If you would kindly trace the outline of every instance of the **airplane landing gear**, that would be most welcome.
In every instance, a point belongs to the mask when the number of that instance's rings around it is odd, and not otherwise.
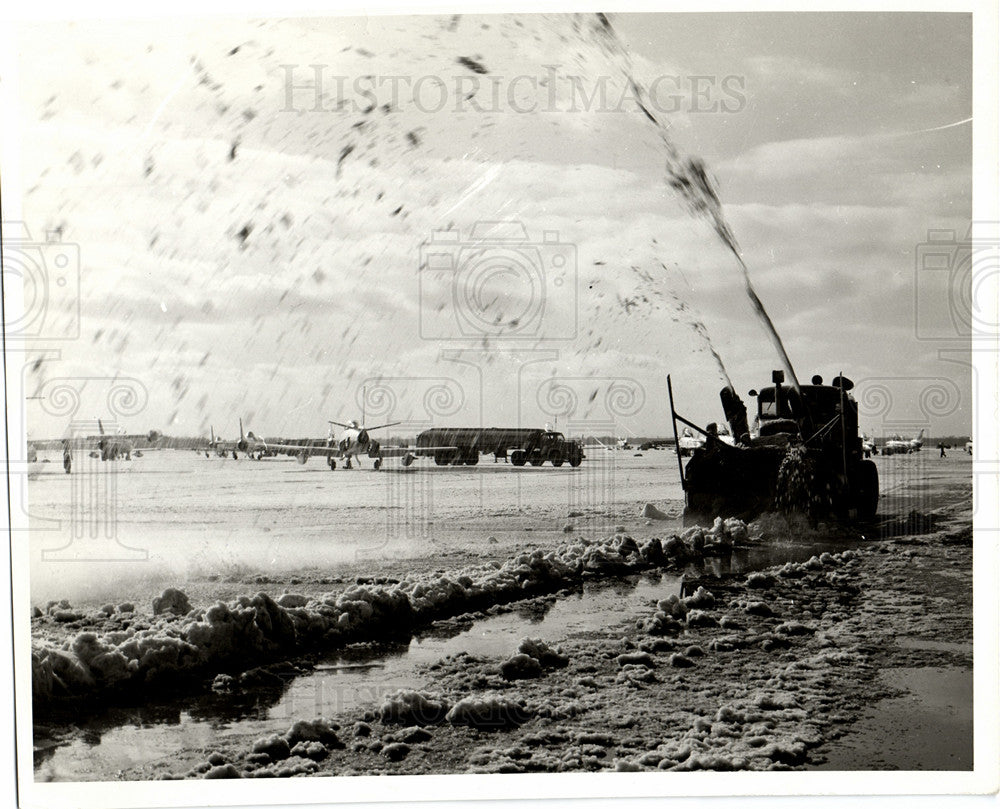
[[[233,460],[238,460],[238,455],[236,451],[234,449],[232,452],[232,456]]]
[[[381,459],[375,459],[373,466],[374,470],[379,470],[381,467]]]
[[[346,460],[345,467],[345,469],[352,469],[353,467],[352,468],[351,458],[348,456]]]
[[[329,457],[328,460],[328,464],[331,471],[335,470],[337,465],[336,461],[333,457]]]

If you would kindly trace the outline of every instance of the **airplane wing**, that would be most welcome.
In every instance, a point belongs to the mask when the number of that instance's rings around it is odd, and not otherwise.
[[[398,422],[394,422],[377,425],[370,427],[364,427],[365,430],[369,432],[389,427],[398,425],[404,422],[398,421],[396,421]]]
[[[236,441],[226,441],[219,439],[218,440],[210,441],[207,445],[210,449],[229,452],[236,449]]]
[[[378,454],[373,457],[387,458],[406,457],[407,455],[418,456],[428,456],[440,451],[457,451],[460,449],[455,446],[436,446],[434,447],[379,447]]]
[[[342,457],[342,452],[338,446],[309,445],[283,444],[275,444],[267,443],[267,449],[288,455],[297,455],[303,453],[310,455],[339,458]]]

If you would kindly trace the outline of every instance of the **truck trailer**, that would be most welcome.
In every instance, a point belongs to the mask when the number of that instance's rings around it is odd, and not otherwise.
[[[567,462],[572,467],[578,467],[585,456],[580,442],[566,439],[562,433],[543,429],[519,428],[455,428],[442,427],[426,430],[417,436],[416,455],[433,456],[436,465],[476,465],[481,454],[491,454],[498,458],[508,458],[513,466],[541,466],[547,461],[557,468]]]

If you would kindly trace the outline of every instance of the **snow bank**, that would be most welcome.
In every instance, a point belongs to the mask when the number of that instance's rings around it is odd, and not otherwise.
[[[677,771],[700,770],[779,770],[799,766],[807,761],[808,751],[822,741],[815,714],[829,704],[829,673],[832,668],[857,666],[858,654],[843,649],[827,649],[783,664],[743,698],[720,705],[712,715],[694,717],[689,731],[633,758],[615,760],[615,769],[629,772],[653,769]],[[819,631],[822,625],[809,620],[776,621],[777,610],[757,599],[763,588],[791,614],[798,616],[821,616],[829,604],[842,604],[843,595],[858,592],[849,574],[842,571],[858,564],[854,550],[836,554],[825,553],[800,564],[785,564],[748,576],[741,591],[721,600],[701,588],[685,600],[674,596],[657,603],[654,615],[640,625],[651,635],[662,634],[664,622],[673,622],[674,632],[702,642],[682,647],[682,640],[650,640],[640,643],[642,650],[667,652],[668,666],[681,669],[694,667],[699,658],[756,646],[764,651],[832,644],[831,639]],[[631,678],[638,675],[635,654],[621,654],[616,659]],[[751,617],[749,630],[731,616],[731,612]],[[685,534],[692,547],[699,537],[693,529]],[[729,634],[719,635],[716,627],[721,627]],[[628,681],[620,672],[618,682]],[[667,676],[682,677],[681,671]]]
[[[184,615],[190,612],[192,608],[187,596],[181,591],[174,588],[168,588],[159,597],[154,599],[152,605],[154,615],[170,612],[176,615]]]
[[[423,581],[406,580],[393,584],[363,584],[312,598],[285,592],[277,601],[264,592],[194,610],[182,591],[168,588],[153,603],[153,620],[138,619],[121,604],[113,614],[99,613],[101,627],[117,627],[100,634],[87,630],[60,645],[42,640],[35,641],[32,660],[34,700],[42,706],[51,699],[78,698],[98,692],[140,688],[155,680],[176,685],[182,678],[211,677],[228,668],[284,658],[300,652],[407,633],[432,621],[559,589],[588,577],[626,574],[697,556],[704,549],[730,544],[747,533],[741,521],[716,519],[712,529],[694,528],[663,542],[655,537],[639,545],[623,532],[599,541],[581,536],[548,552],[540,549],[523,553],[502,564],[464,571],[454,578],[443,576]],[[691,607],[710,607],[709,595],[701,590],[681,602],[670,602],[652,632],[673,633]],[[561,654],[536,640],[526,638],[519,653],[539,661],[542,668],[567,665]],[[67,602],[51,602],[41,620],[59,619],[60,612],[80,619]]]
[[[564,655],[560,647],[553,648],[540,639],[527,637],[522,639],[518,647],[518,653],[526,655],[538,661],[541,667],[550,669],[567,667],[569,660],[568,656]]]
[[[444,719],[449,709],[447,703],[424,693],[410,690],[400,690],[389,696],[383,703],[378,712],[381,722],[385,724],[394,723],[406,725],[422,725],[437,724]]]
[[[502,663],[500,669],[502,677],[507,680],[529,679],[541,677],[544,672],[538,660],[524,653],[518,653]]]
[[[532,715],[523,703],[514,701],[502,696],[493,695],[467,697],[457,702],[447,714],[446,719],[450,724],[470,726],[482,730],[500,730],[518,726],[530,719]]]
[[[461,725],[484,729],[502,729],[516,727],[531,718],[533,714],[523,702],[515,701],[500,695],[490,694],[464,697],[449,708],[448,703],[444,700],[425,693],[409,690],[400,690],[387,698],[379,710],[378,715],[383,724],[393,723],[407,725],[408,740],[427,740],[425,736],[414,737],[412,732],[424,726],[447,722],[453,725]],[[396,734],[395,739],[401,739],[403,734]]]

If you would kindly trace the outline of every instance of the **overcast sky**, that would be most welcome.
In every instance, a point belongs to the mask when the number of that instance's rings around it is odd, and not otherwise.
[[[679,154],[703,157],[755,285],[802,380],[842,372],[857,382],[865,431],[967,434],[972,427],[969,367],[938,358],[943,347],[968,358],[968,344],[954,337],[948,279],[921,268],[929,230],[951,230],[964,239],[971,214],[972,19],[966,14],[795,14],[615,15],[613,40],[595,17],[498,17],[195,21],[34,26],[20,31],[21,203],[34,243],[47,234],[79,247],[80,277],[51,290],[43,326],[48,354],[31,353],[24,373],[29,423],[32,438],[65,434],[73,409],[56,395],[62,379],[81,392],[75,419],[108,418],[135,432],[234,435],[237,419],[264,435],[325,435],[327,419],[359,418],[365,389],[367,422],[405,420],[407,425],[553,422],[573,433],[670,434],[665,375],[672,374],[679,408],[698,423],[721,419],[717,395],[722,383],[706,334],[740,393],[766,383],[778,357],[747,302],[738,265],[704,217],[692,213],[665,181],[665,166]],[[477,245],[471,234],[477,221],[521,222],[528,242],[511,242],[509,229],[494,229]],[[122,381],[140,391],[134,403],[108,396]]]

